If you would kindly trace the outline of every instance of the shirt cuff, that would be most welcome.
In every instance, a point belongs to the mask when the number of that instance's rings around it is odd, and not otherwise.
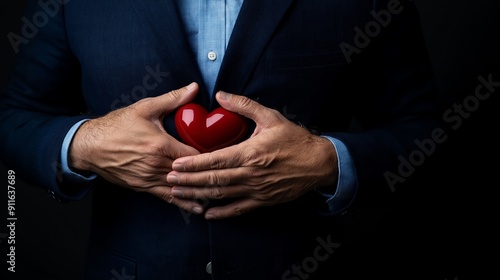
[[[327,136],[321,136],[330,140],[336,149],[338,160],[338,181],[336,189],[333,194],[318,190],[319,193],[325,197],[331,214],[340,214],[347,210],[347,209],[351,204],[354,199],[357,189],[358,184],[356,172],[354,164],[346,146],[339,140],[335,138]]]
[[[76,132],[82,124],[89,119],[85,119],[78,122],[72,126],[66,135],[63,141],[61,151],[61,156],[60,160],[61,164],[61,169],[63,177],[64,178],[72,183],[77,183],[85,184],[95,179],[97,176],[96,174],[92,174],[88,176],[83,175],[75,172],[69,167],[68,162],[68,153],[70,145]]]

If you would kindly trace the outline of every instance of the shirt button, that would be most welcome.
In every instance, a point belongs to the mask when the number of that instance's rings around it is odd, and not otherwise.
[[[206,267],[206,271],[208,274],[212,274],[212,264],[213,263],[209,262]]]
[[[217,55],[216,52],[212,51],[210,51],[207,56],[209,57],[207,58],[211,61],[215,61],[217,59]]]

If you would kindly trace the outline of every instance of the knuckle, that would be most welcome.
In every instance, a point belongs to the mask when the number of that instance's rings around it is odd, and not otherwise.
[[[208,186],[219,187],[227,186],[231,184],[233,180],[230,179],[232,178],[225,176],[222,175],[224,174],[223,172],[213,171],[211,172],[209,172],[207,178],[207,182]]]
[[[244,212],[242,208],[240,207],[234,207],[232,210],[234,216],[239,216],[243,214]]]
[[[218,156],[213,154],[209,154],[209,157],[208,162],[212,163],[211,164],[211,168],[214,169],[222,169],[226,167],[227,165],[227,161]]]
[[[272,165],[273,159],[274,158],[270,156],[261,151],[258,146],[254,146],[256,147],[249,148],[244,151],[244,156],[243,154],[244,162],[245,162],[247,166],[252,166],[258,168],[266,168]]]
[[[280,111],[278,111],[278,110],[274,108],[270,108],[269,111],[272,115],[277,116],[281,115]]]
[[[176,198],[172,195],[170,191],[166,191],[162,188],[156,187],[152,187],[150,188],[146,188],[141,190],[141,192],[145,192],[149,193],[166,202],[172,204],[176,204],[175,201]]]
[[[165,95],[166,100],[170,103],[170,102],[174,102],[176,105],[181,98],[183,93],[183,89],[176,89],[169,92]]]
[[[167,94],[168,99],[169,98],[174,99],[178,98],[181,94],[182,90],[180,89],[175,89],[171,91]]]
[[[148,97],[138,100],[130,105],[129,108],[131,109],[138,110],[142,108],[149,108],[152,104],[153,106],[153,98],[151,97]]]
[[[254,101],[252,99],[241,96],[239,99],[240,106],[244,108],[249,108],[253,106],[254,105]]]
[[[171,204],[174,204],[175,198],[170,192],[166,194],[164,192],[163,197],[162,199]]]
[[[218,186],[222,184],[221,179],[217,172],[210,172],[208,175],[208,184],[211,186]]]
[[[221,188],[219,187],[217,187],[212,189],[212,195],[214,199],[223,199],[225,196]]]
[[[257,159],[259,159],[260,152],[259,152],[257,148],[253,147],[250,147],[245,150],[245,156],[244,154],[245,161],[249,162],[253,162]]]

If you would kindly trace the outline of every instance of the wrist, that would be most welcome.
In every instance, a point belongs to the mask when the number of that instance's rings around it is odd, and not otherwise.
[[[89,120],[88,122],[83,123],[76,132],[70,144],[68,152],[68,166],[72,169],[76,170],[80,172],[91,172],[91,165],[89,160],[89,156],[91,149],[91,141],[89,141]]]
[[[324,158],[322,161],[324,168],[324,174],[323,186],[336,186],[338,179],[339,170],[338,169],[338,156],[335,147],[327,137],[317,136],[320,144],[320,149]]]
[[[326,137],[324,137],[322,132],[319,128],[298,122],[297,124],[309,132],[316,143],[317,151],[317,155],[315,158],[319,159],[318,165],[316,165],[320,175],[317,182],[318,183],[317,188],[323,188],[329,186],[336,186],[338,179],[339,172],[338,167],[338,158],[337,151],[334,144]],[[333,187],[334,189],[337,187]]]

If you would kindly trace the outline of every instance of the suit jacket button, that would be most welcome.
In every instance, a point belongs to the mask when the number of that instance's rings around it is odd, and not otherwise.
[[[208,274],[212,274],[212,264],[213,263],[209,262],[206,267],[206,271]]]

